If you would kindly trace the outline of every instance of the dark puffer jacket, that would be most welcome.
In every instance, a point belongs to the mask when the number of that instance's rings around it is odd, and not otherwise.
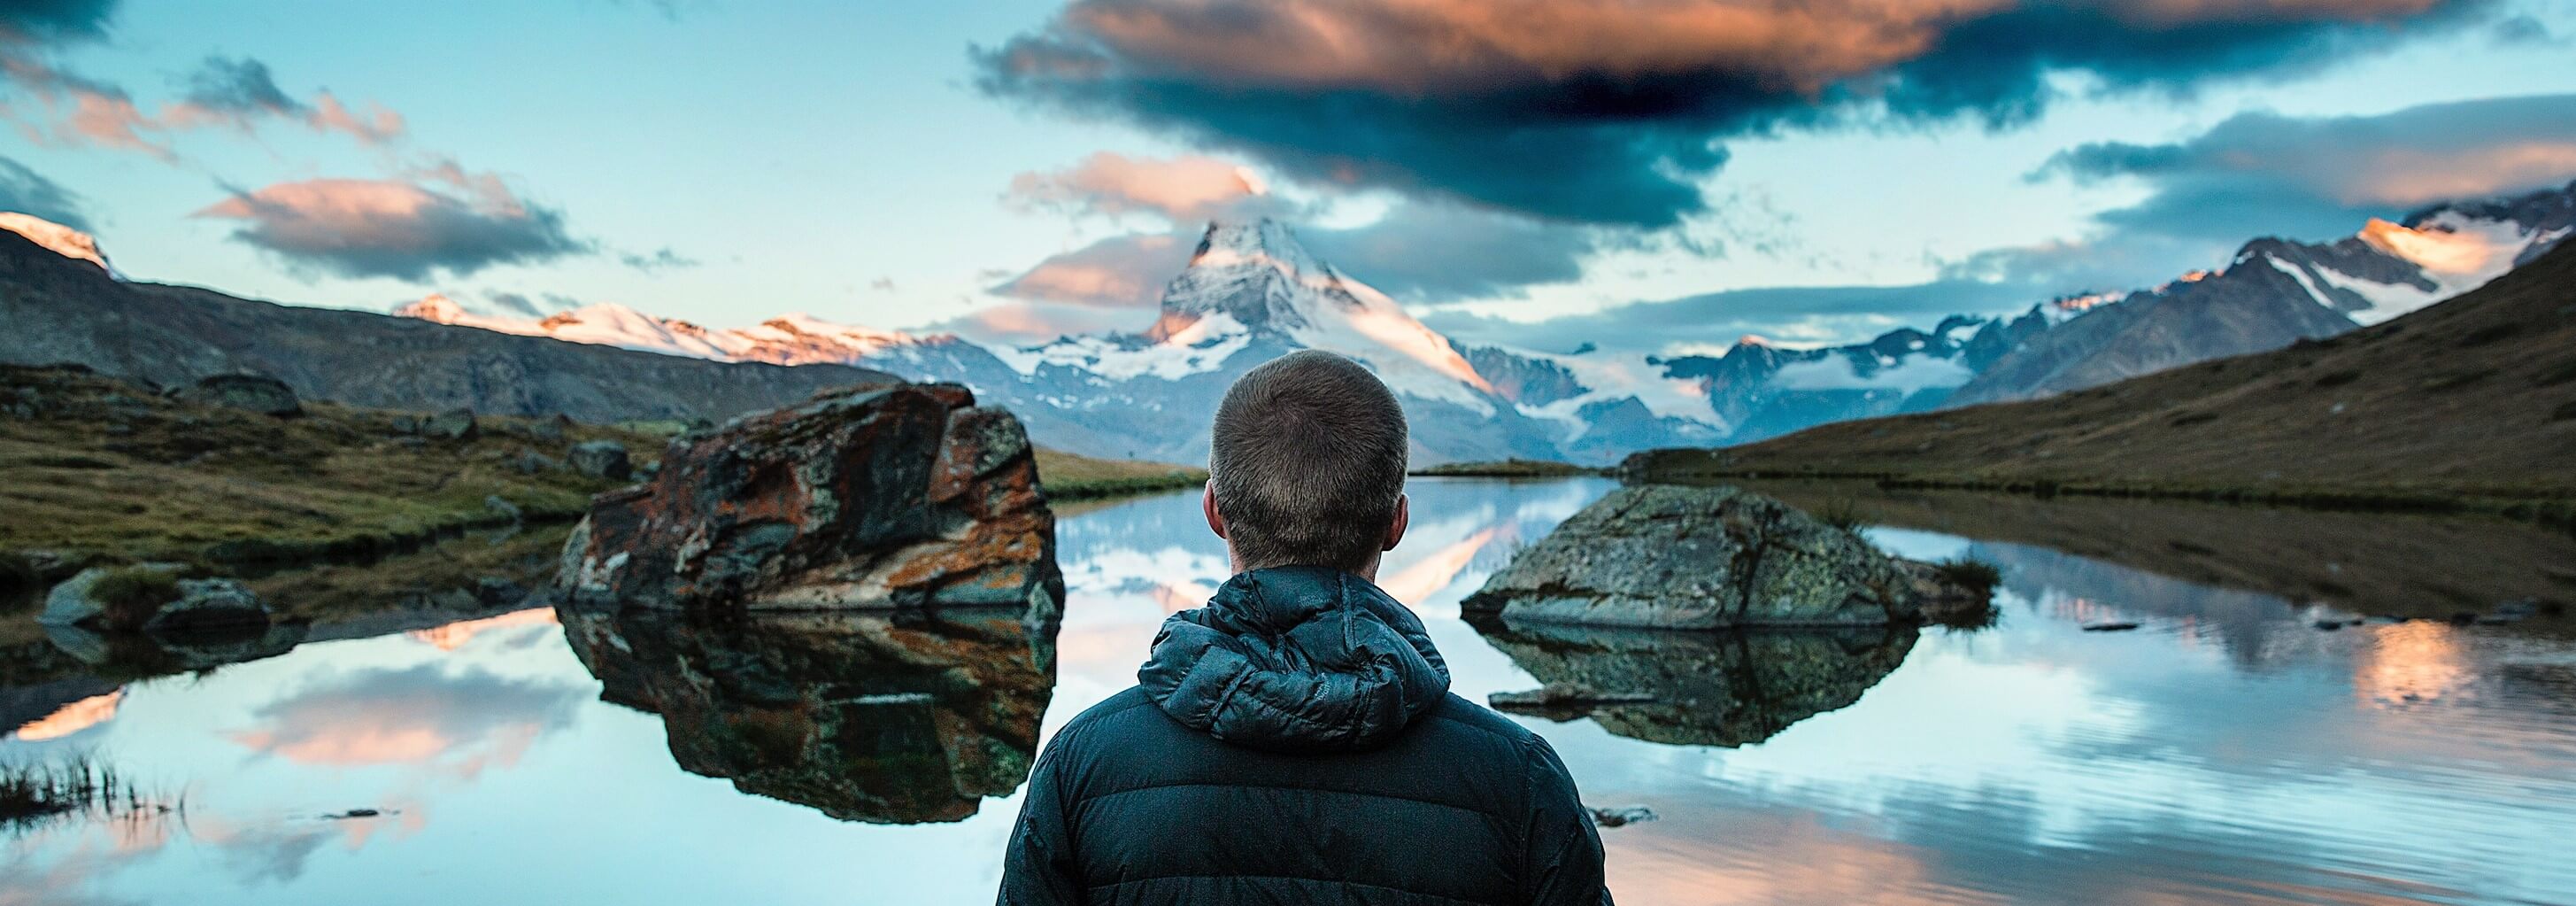
[[[1303,567],[1250,571],[1229,581],[1206,606],[1168,619],[1134,687],[1089,709],[1055,734],[1031,777],[1007,858],[999,901],[1004,904],[1608,904],[1599,839],[1560,760],[1542,738],[1450,693],[1448,671],[1417,618],[1368,581],[1339,571]]]

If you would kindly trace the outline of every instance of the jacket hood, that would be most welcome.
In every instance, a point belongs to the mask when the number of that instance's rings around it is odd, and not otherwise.
[[[1206,606],[1168,617],[1137,677],[1145,694],[1175,720],[1226,742],[1264,750],[1302,752],[1358,751],[1383,746],[1443,699],[1450,685],[1450,672],[1415,615],[1366,579],[1328,567],[1285,567],[1244,572],[1225,583]]]

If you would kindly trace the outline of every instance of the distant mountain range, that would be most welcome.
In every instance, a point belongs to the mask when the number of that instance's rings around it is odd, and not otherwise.
[[[276,372],[307,394],[391,406],[467,400],[501,411],[616,418],[731,415],[733,404],[850,376],[836,371],[785,378],[754,366],[849,367],[913,379],[961,382],[1019,413],[1040,443],[1085,455],[1191,462],[1205,459],[1207,419],[1226,386],[1249,367],[1293,349],[1326,348],[1368,363],[1398,394],[1412,422],[1418,464],[1533,457],[1600,464],[1643,449],[1744,443],[1834,421],[2050,395],[2201,360],[2269,349],[2386,320],[2483,284],[2559,241],[2576,221],[2576,185],[2517,198],[2437,207],[2395,223],[2373,220],[2355,236],[2322,245],[2263,238],[2247,244],[2225,270],[2190,274],[2153,290],[2062,296],[2006,318],[1962,316],[1845,346],[1794,350],[1751,336],[1720,355],[1664,357],[1588,349],[1565,355],[1458,343],[1417,321],[1392,299],[1307,252],[1286,226],[1267,220],[1211,224],[1187,267],[1168,284],[1156,320],[1140,332],[1075,335],[1024,347],[839,324],[792,314],[744,328],[712,329],[604,303],[540,318],[479,314],[437,294],[396,309],[398,328],[373,315],[275,307],[200,290],[121,283],[105,295],[151,301],[152,316],[124,318],[119,307],[71,300],[0,342],[0,361],[45,362],[67,359],[155,380],[220,366]],[[606,389],[618,376],[567,350],[534,351],[549,340],[734,364],[736,369],[688,372],[744,386],[700,401],[650,388]],[[333,341],[341,333],[449,348],[461,358],[442,364]],[[104,269],[90,238],[53,226],[0,223]],[[176,344],[200,321],[224,355],[165,356],[132,351]],[[160,309],[183,301],[241,313],[161,317]],[[264,331],[327,330],[330,337],[252,336],[250,324]],[[383,363],[367,374],[347,374],[352,356]],[[13,292],[0,306],[28,305]]]
[[[2484,499],[2544,521],[2576,522],[2576,298],[2576,243],[2562,245],[2457,298],[2327,339],[2299,342],[2283,349],[2185,366],[2038,400],[1834,424],[1764,442],[1718,450],[1661,450],[1638,455],[1628,465],[1642,476],[1667,479],[1812,473],[2114,492],[2285,498],[2357,506],[2471,506]]]

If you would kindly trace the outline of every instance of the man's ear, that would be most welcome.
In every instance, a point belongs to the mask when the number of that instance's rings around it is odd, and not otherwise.
[[[1387,551],[1394,549],[1402,540],[1409,526],[1409,497],[1400,493],[1393,519],[1389,526],[1381,549]],[[1210,513],[1213,514],[1212,497]]]
[[[1203,487],[1202,508],[1208,526],[1213,533],[1221,539],[1227,538],[1228,534],[1224,519],[1219,512],[1211,483]]]

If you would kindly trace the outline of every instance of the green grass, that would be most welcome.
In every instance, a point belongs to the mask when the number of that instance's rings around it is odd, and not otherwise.
[[[1511,459],[1498,462],[1450,463],[1420,468],[1409,472],[1413,476],[1440,477],[1548,478],[1584,476],[1605,474],[1607,470],[1561,462],[1542,460]]]
[[[104,764],[85,754],[57,761],[0,764],[0,828],[21,830],[52,819],[88,812],[109,817],[146,813],[169,813],[177,807],[158,802]]]
[[[1820,522],[1843,531],[1856,533],[1868,523],[1861,514],[1855,502],[1847,498],[1834,498],[1818,508],[1810,514]]]
[[[2001,569],[1993,563],[1960,556],[1933,564],[1935,571],[1943,580],[1983,593],[1989,593],[2001,583]]]
[[[1111,497],[1195,487],[1207,481],[1207,471],[1198,468],[1153,462],[1093,458],[1039,447],[1035,455],[1040,480],[1050,500],[1070,501]]]
[[[480,438],[462,443],[408,436],[394,425],[401,413],[308,402],[304,418],[284,419],[168,399],[119,381],[60,369],[0,367],[0,393],[24,389],[44,401],[35,418],[0,420],[0,551],[47,549],[127,561],[286,564],[397,553],[469,529],[509,522],[484,503],[493,496],[511,502],[533,521],[573,518],[586,510],[590,495],[618,484],[562,469],[526,473],[513,464],[530,452],[560,459],[572,444],[598,439],[619,440],[640,453],[658,449],[658,439],[598,425],[540,431],[537,418],[485,417]]]

